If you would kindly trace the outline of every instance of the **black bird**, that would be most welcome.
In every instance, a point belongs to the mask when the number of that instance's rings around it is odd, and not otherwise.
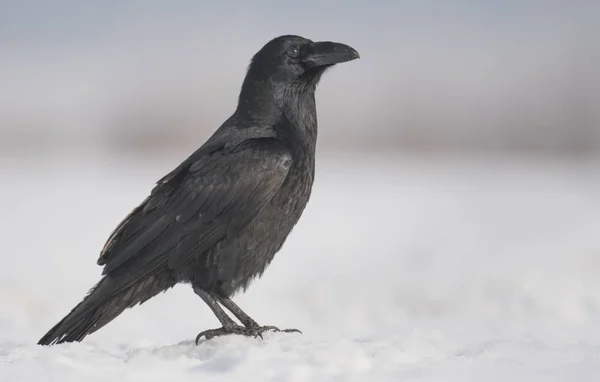
[[[218,329],[206,330],[198,335],[196,343],[203,334],[207,339],[224,334],[255,336],[277,327],[259,325],[239,308],[230,298],[236,291],[247,288],[253,279],[261,276],[299,219],[309,199],[314,178],[317,125],[315,89],[324,71],[333,65],[359,58],[357,51],[349,46],[333,42],[315,42],[299,36],[287,35],[274,38],[254,55],[241,88],[236,110],[203,145],[171,172],[158,181],[148,197],[119,224],[110,236],[101,252],[97,263],[104,266],[103,277],[74,309],[38,341],[42,345],[78,341],[109,323],[126,309],[142,303],[179,283],[190,283],[194,290],[211,309],[223,326]],[[237,324],[226,314],[221,305],[231,311],[243,326]]]

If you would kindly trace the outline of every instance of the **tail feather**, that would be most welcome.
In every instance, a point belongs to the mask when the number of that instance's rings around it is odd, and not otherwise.
[[[89,292],[85,298],[68,314],[42,337],[38,342],[39,345],[48,345],[66,342],[71,342],[80,341],[89,334],[98,329],[96,325],[99,320],[104,317],[109,319],[104,321],[108,322],[117,316],[121,311],[114,311],[110,312],[110,307],[113,303],[114,298],[106,298],[101,291],[106,283],[104,278],[93,288]],[[110,318],[106,317],[107,313],[112,313]]]
[[[94,326],[101,316],[99,309],[90,310],[85,312],[81,312],[84,301],[75,307],[70,313],[44,335],[38,342],[39,345],[50,345],[59,343],[80,341],[89,334],[93,332]]]
[[[126,309],[134,306],[147,300],[160,292],[170,288],[175,283],[161,283],[154,277],[150,277],[142,282],[133,285],[117,293],[111,293],[111,280],[105,277],[94,287],[90,291],[83,300],[68,314],[52,328],[38,341],[38,345],[49,345],[67,342],[78,342],[107,324],[119,315]]]

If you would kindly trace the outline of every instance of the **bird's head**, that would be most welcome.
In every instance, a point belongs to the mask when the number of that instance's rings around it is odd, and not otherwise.
[[[353,60],[359,58],[358,52],[350,46],[340,43],[328,41],[314,42],[301,36],[285,35],[276,38],[270,41],[254,55],[249,67],[247,76],[262,81],[270,81],[281,84],[308,83],[316,84],[325,70],[333,65]]]

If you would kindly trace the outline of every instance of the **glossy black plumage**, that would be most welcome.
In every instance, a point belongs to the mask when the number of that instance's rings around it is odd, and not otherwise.
[[[281,36],[269,42],[254,56],[241,89],[237,108],[207,142],[170,173],[159,180],[149,196],[124,219],[108,239],[97,262],[104,266],[102,279],[76,307],[40,340],[39,345],[81,340],[116,317],[125,309],[143,302],[178,283],[191,283],[195,291],[211,308],[223,325],[221,329],[213,331],[211,335],[234,333],[253,335],[260,334],[261,328],[229,299],[234,292],[247,287],[252,280],[262,274],[284,242],[301,215],[309,199],[314,178],[317,123],[314,93],[317,84],[324,70],[334,64],[358,58],[356,51],[346,45],[328,42],[315,43],[299,36]],[[245,326],[237,326],[222,310],[219,303],[231,311]]]

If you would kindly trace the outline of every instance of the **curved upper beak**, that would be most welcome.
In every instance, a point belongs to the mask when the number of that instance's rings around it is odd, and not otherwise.
[[[353,48],[347,45],[340,43],[328,41],[316,42],[311,43],[306,47],[306,51],[304,53],[303,63],[308,68],[328,65],[332,65],[349,61],[360,58],[359,53]]]

